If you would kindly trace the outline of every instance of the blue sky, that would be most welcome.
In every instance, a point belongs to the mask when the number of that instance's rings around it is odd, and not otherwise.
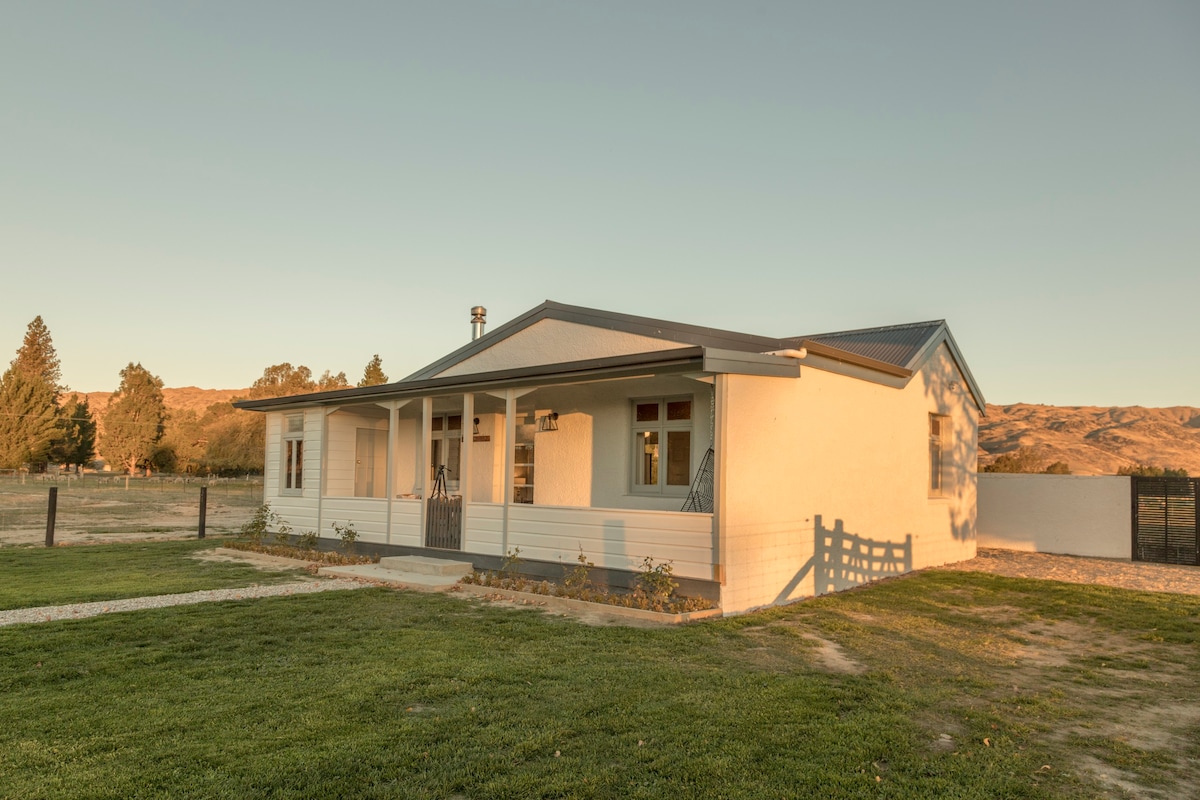
[[[469,307],[485,304],[492,328],[546,299],[778,337],[945,317],[989,401],[1087,405],[1200,405],[1200,5],[1193,2],[838,2],[40,3],[0,2],[0,359],[10,359],[35,314],[49,325],[68,385],[77,390],[113,390],[125,363],[139,361],[171,386],[245,388],[269,365],[287,361],[358,378],[374,352],[396,380],[469,339]]]

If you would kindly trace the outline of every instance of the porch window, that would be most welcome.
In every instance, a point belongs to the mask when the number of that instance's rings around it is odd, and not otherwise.
[[[281,472],[282,483],[281,494],[301,494],[303,478],[303,435],[304,423],[303,414],[289,414],[284,419],[284,428],[281,452],[283,457]]]
[[[945,493],[945,475],[947,468],[947,455],[949,450],[951,429],[949,417],[930,413],[929,421],[929,497],[943,497]]]
[[[640,493],[686,494],[691,477],[692,400],[688,398],[659,398],[633,401],[633,491]]]

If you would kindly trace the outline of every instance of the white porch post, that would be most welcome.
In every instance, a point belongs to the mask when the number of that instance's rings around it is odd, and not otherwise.
[[[376,404],[388,410],[388,438],[385,475],[387,504],[386,509],[386,524],[385,543],[390,545],[391,541],[393,511],[393,507],[395,496],[395,465],[394,465],[398,423],[399,419],[399,409],[408,403],[408,400],[394,400]]]
[[[471,477],[473,441],[474,394],[467,391],[463,397],[463,404],[459,460],[459,484],[462,503],[462,515],[460,539],[460,550],[467,551],[467,534],[472,481]]]
[[[506,555],[509,551],[508,541],[509,531],[509,513],[512,502],[515,462],[514,448],[515,444],[516,412],[518,394],[514,389],[508,389],[505,393],[506,408],[505,427],[505,450],[503,500],[503,517],[501,551]]]
[[[320,472],[318,483],[317,526],[317,534],[319,538],[322,534],[323,514],[323,498],[326,492],[327,482],[327,463],[329,426],[328,422],[329,416],[341,407],[331,407],[323,410],[322,419],[319,468]]]
[[[423,397],[422,404],[421,456],[417,472],[421,489],[421,502],[419,518],[419,534],[421,546],[424,546],[430,483],[430,477],[429,473],[432,456],[432,397]]]

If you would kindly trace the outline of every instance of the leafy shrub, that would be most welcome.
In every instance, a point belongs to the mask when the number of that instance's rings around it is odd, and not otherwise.
[[[660,563],[656,565],[652,557],[646,556],[643,561],[642,568],[636,579],[636,587],[633,594],[634,598],[640,602],[644,602],[647,609],[658,611],[662,611],[669,601],[674,592],[678,588],[678,584],[673,578],[673,562]]]
[[[568,569],[564,567],[563,585],[566,591],[572,595],[585,593],[589,586],[591,569],[595,567],[593,562],[588,561],[581,548],[577,560],[577,566]]]
[[[291,529],[283,519],[271,509],[268,502],[256,508],[250,519],[240,529],[241,534],[256,544],[261,544],[271,527],[278,526],[278,530],[284,530],[284,542]]]
[[[316,550],[319,537],[316,531],[312,530],[305,530],[300,533],[297,538],[296,546],[301,549],[306,550]]]
[[[358,537],[358,533],[354,527],[353,522],[348,520],[344,525],[340,525],[335,521],[330,525],[341,540],[344,552],[352,552]]]

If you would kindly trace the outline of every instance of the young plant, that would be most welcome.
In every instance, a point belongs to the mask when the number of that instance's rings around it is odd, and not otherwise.
[[[519,557],[520,551],[520,547],[514,547],[508,551],[502,560],[502,564],[500,570],[501,574],[507,577],[513,577],[519,572],[519,568],[525,562]]]
[[[304,550],[314,550],[317,548],[318,536],[317,532],[313,530],[304,530],[298,535],[297,542],[297,547]]]
[[[241,528],[242,535],[247,537],[256,545],[260,545],[271,527],[281,524],[290,532],[290,527],[286,526],[281,517],[271,510],[269,503],[265,503],[254,510],[250,519]]]
[[[586,594],[590,580],[590,570],[595,566],[593,562],[588,561],[581,547],[577,560],[578,564],[574,567],[569,569],[564,567],[564,573],[563,586],[568,597],[578,597]]]
[[[643,560],[641,572],[636,576],[636,587],[634,591],[635,598],[644,602],[650,610],[661,611],[668,605],[674,592],[678,588],[678,584],[673,578],[673,562],[669,561],[664,563],[655,564],[653,557],[647,556]]]
[[[348,520],[344,525],[340,525],[335,521],[331,523],[331,526],[341,541],[343,549],[347,552],[352,552],[356,541],[358,537],[358,533],[354,527],[353,522]]]
[[[277,544],[283,546],[289,545],[290,541],[290,535],[293,529],[281,518],[277,518],[277,525],[274,537]]]

